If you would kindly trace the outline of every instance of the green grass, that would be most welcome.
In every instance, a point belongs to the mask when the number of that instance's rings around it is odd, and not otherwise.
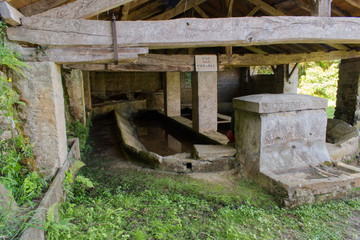
[[[112,164],[111,160],[101,161],[95,159],[79,172],[94,181],[95,189],[91,191],[84,188],[80,184],[75,184],[74,198],[60,207],[61,219],[70,219],[72,224],[68,230],[61,231],[59,239],[354,239],[359,236],[360,232],[353,218],[359,221],[360,205],[360,199],[350,201],[334,202],[313,206],[309,205],[294,209],[283,209],[278,206],[274,198],[268,195],[254,184],[247,181],[240,181],[234,186],[207,183],[189,178],[183,175],[170,175],[144,171],[110,169]]]
[[[328,106],[326,109],[326,113],[328,118],[333,119],[334,118],[335,106]]]

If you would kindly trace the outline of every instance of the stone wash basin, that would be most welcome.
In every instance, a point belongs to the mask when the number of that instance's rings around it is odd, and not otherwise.
[[[229,170],[235,167],[235,159],[236,149],[225,145],[223,145],[215,140],[203,135],[199,136],[200,138],[204,138],[204,144],[196,144],[192,147],[194,148],[193,153],[183,152],[167,156],[162,156],[154,152],[148,150],[139,139],[138,131],[133,123],[128,120],[120,111],[115,111],[116,119],[119,131],[119,135],[128,157],[139,162],[144,165],[166,171],[181,173],[198,172],[212,172]],[[197,134],[193,132],[189,133],[188,131],[191,131],[188,126],[180,125],[183,120],[191,121],[187,119],[182,119],[182,121],[174,121],[172,123],[175,128],[183,128],[183,134]],[[157,118],[165,118],[168,122],[173,120],[165,117],[162,113],[157,113]],[[157,134],[163,134],[161,131]],[[172,143],[176,140],[172,139]]]
[[[238,153],[237,158],[241,165],[241,170],[244,176],[253,180],[270,192],[281,197],[285,206],[296,206],[306,203],[310,203],[331,198],[345,197],[360,192],[355,190],[360,186],[360,169],[340,162],[332,162],[325,142],[326,136],[327,117],[325,109],[327,105],[327,100],[320,98],[305,95],[289,94],[258,94],[233,99],[235,114],[235,136]],[[330,129],[328,136],[336,136],[330,131],[336,131]],[[348,135],[353,136],[353,132],[349,128]],[[349,137],[339,138],[345,141]],[[335,138],[334,142],[341,141]]]

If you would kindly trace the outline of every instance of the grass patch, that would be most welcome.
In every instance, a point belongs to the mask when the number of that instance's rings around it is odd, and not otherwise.
[[[89,178],[94,182],[95,188],[88,190],[78,183],[74,184],[74,197],[60,207],[61,219],[71,219],[71,224],[68,230],[61,231],[59,239],[352,239],[359,235],[359,231],[355,221],[359,221],[360,203],[359,199],[348,201],[334,202],[318,205],[311,205],[293,209],[285,209],[279,208],[274,198],[268,195],[255,185],[247,181],[240,181],[234,186],[207,183],[199,180],[190,179],[186,176],[163,174],[145,171],[111,169],[112,164],[111,160],[92,159],[79,173]]]
[[[334,117],[335,110],[335,106],[328,106],[326,109],[326,113],[328,118],[333,119]]]

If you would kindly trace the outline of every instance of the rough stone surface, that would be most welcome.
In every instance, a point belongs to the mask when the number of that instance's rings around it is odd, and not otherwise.
[[[238,157],[247,176],[256,176],[259,171],[282,169],[301,168],[311,165],[316,165],[330,160],[325,144],[326,124],[326,113],[323,99],[302,95],[285,94],[277,95],[264,94],[262,95],[255,95],[234,99],[235,113],[235,132],[236,146],[239,152]],[[284,104],[287,98],[289,101],[289,105]],[[311,105],[314,101],[315,106]],[[279,104],[276,102],[279,98]],[[300,110],[302,109],[311,109],[309,110]]]
[[[336,119],[340,119],[352,125],[357,125],[360,120],[360,110],[359,106],[360,96],[360,83],[359,85],[360,77],[360,58],[356,59],[342,60],[339,67],[339,76],[336,105],[335,116]]]
[[[0,141],[4,141],[12,138],[17,136],[18,134],[14,120],[12,118],[4,116],[3,112],[0,111]]]
[[[326,141],[327,141],[326,145],[329,152],[330,157],[333,162],[348,160],[352,159],[359,151],[359,133],[358,129],[343,121],[338,119],[328,119]]]
[[[81,70],[71,70],[63,69],[62,71],[62,75],[63,81],[66,87],[65,88],[68,96],[71,118],[75,121],[79,121],[84,124],[86,123],[85,102],[84,98],[84,94],[83,75]]]
[[[1,207],[2,211],[5,211],[9,209],[11,210],[15,210],[18,208],[17,204],[14,199],[11,193],[0,183],[0,209]]]
[[[156,92],[147,93],[146,96],[146,105],[147,109],[153,110],[157,110],[162,111],[164,110],[164,92],[162,91],[158,91]]]
[[[181,109],[180,80],[180,72],[167,72],[166,74],[165,95],[164,93],[165,98],[164,101],[165,107],[164,105],[165,114],[168,116],[180,116],[181,114]]]
[[[258,94],[235,98],[232,105],[236,109],[240,109],[252,112],[261,113],[271,113],[282,112],[303,110],[316,109],[325,109],[327,106],[327,100],[320,98],[306,95],[294,94]]]
[[[90,77],[90,73],[86,71],[83,72],[84,90],[84,95],[85,109],[87,113],[90,112],[91,112],[92,107],[91,96],[91,92]]]
[[[192,116],[193,126],[194,130],[201,133],[208,132],[217,132],[217,72],[194,72],[192,75],[192,88],[193,94],[192,98],[193,104],[193,112]]]
[[[64,163],[67,154],[66,131],[65,126],[64,105],[63,90],[61,82],[61,75],[59,66],[50,62],[33,62],[27,63],[30,67],[23,70],[26,77],[16,74],[13,77],[13,84],[20,92],[21,97],[29,101],[28,106],[23,108],[23,116],[26,120],[24,127],[25,134],[29,137],[31,141],[34,145],[33,149],[36,157],[36,163],[39,170],[46,175],[51,176],[55,174],[56,169],[60,167]]]
[[[194,146],[196,159],[203,160],[211,161],[219,159],[222,157],[231,157],[235,156],[236,152],[236,149],[230,146],[222,145],[203,145],[195,144]]]

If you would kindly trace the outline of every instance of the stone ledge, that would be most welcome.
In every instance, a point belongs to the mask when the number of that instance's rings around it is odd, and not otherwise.
[[[297,94],[256,94],[242,97],[234,98],[233,101],[233,105],[234,109],[238,109],[247,111],[251,112],[262,113],[267,113],[284,112],[304,110],[319,109],[326,109],[327,105],[327,100],[322,98],[312,96]]]
[[[222,145],[204,145],[196,144],[194,145],[195,153],[195,158],[201,160],[213,161],[222,157],[234,157],[237,151],[236,149],[230,146]]]

